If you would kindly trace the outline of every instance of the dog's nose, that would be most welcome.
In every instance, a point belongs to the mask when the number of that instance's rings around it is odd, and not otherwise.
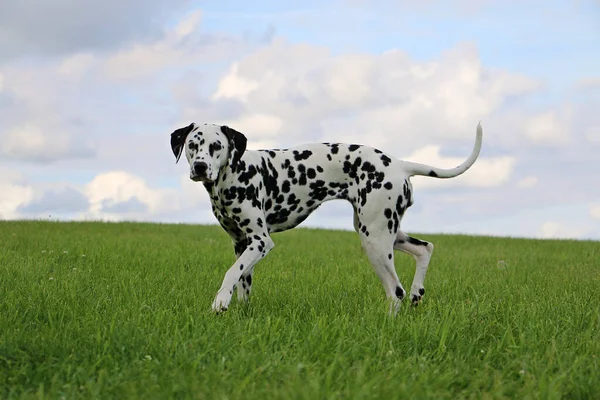
[[[204,176],[206,172],[208,167],[206,163],[204,162],[197,162],[195,163],[194,164],[194,173],[198,176]]]

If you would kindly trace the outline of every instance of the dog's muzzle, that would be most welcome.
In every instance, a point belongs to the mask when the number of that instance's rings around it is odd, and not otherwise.
[[[190,175],[190,179],[194,181],[208,181],[207,173],[208,169],[208,165],[204,162],[195,162],[193,165],[193,170],[191,174]]]

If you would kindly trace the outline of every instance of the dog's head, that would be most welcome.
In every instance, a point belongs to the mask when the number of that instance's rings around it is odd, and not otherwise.
[[[227,166],[235,168],[246,149],[247,139],[243,134],[227,126],[212,125],[206,124],[200,126],[192,122],[189,126],[177,129],[171,135],[171,147],[177,163],[184,151],[190,167],[190,179],[194,181],[211,182],[216,181],[221,170]]]

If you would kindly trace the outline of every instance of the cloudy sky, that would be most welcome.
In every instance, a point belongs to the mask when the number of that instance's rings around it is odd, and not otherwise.
[[[353,142],[379,147],[400,158],[451,168],[470,154],[478,121],[484,126],[484,142],[480,158],[469,172],[454,180],[413,179],[417,201],[404,218],[403,229],[409,232],[438,232],[530,237],[600,238],[600,37],[600,3],[596,0],[426,0],[242,1],[146,0],[22,0],[0,2],[0,219],[41,218],[45,219],[128,220],[216,224],[203,186],[189,181],[186,161],[175,164],[169,145],[170,132],[191,122],[227,124],[246,134],[250,148],[281,147],[321,141]],[[351,205],[338,201],[325,204],[302,225],[352,229]]]

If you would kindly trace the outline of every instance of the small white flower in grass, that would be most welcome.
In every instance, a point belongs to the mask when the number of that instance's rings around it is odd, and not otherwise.
[[[50,281],[54,280],[54,277],[49,277],[49,281]]]
[[[152,359],[151,355],[145,355],[144,360],[149,361],[153,360]]]
[[[497,265],[498,269],[505,269],[506,267],[506,265],[505,261],[501,260],[499,261],[498,261]]]
[[[68,251],[67,250],[63,250],[63,254],[68,254]]]
[[[46,250],[42,250],[42,254],[45,254],[47,251]]]
[[[82,254],[81,257],[86,257],[86,255],[84,254]]]
[[[73,266],[72,271],[77,271],[77,269],[78,268],[74,267]]]
[[[519,373],[520,375],[524,375],[525,374],[525,370],[520,370]]]
[[[484,351],[483,349],[479,351],[483,354],[485,353],[485,350]]]

